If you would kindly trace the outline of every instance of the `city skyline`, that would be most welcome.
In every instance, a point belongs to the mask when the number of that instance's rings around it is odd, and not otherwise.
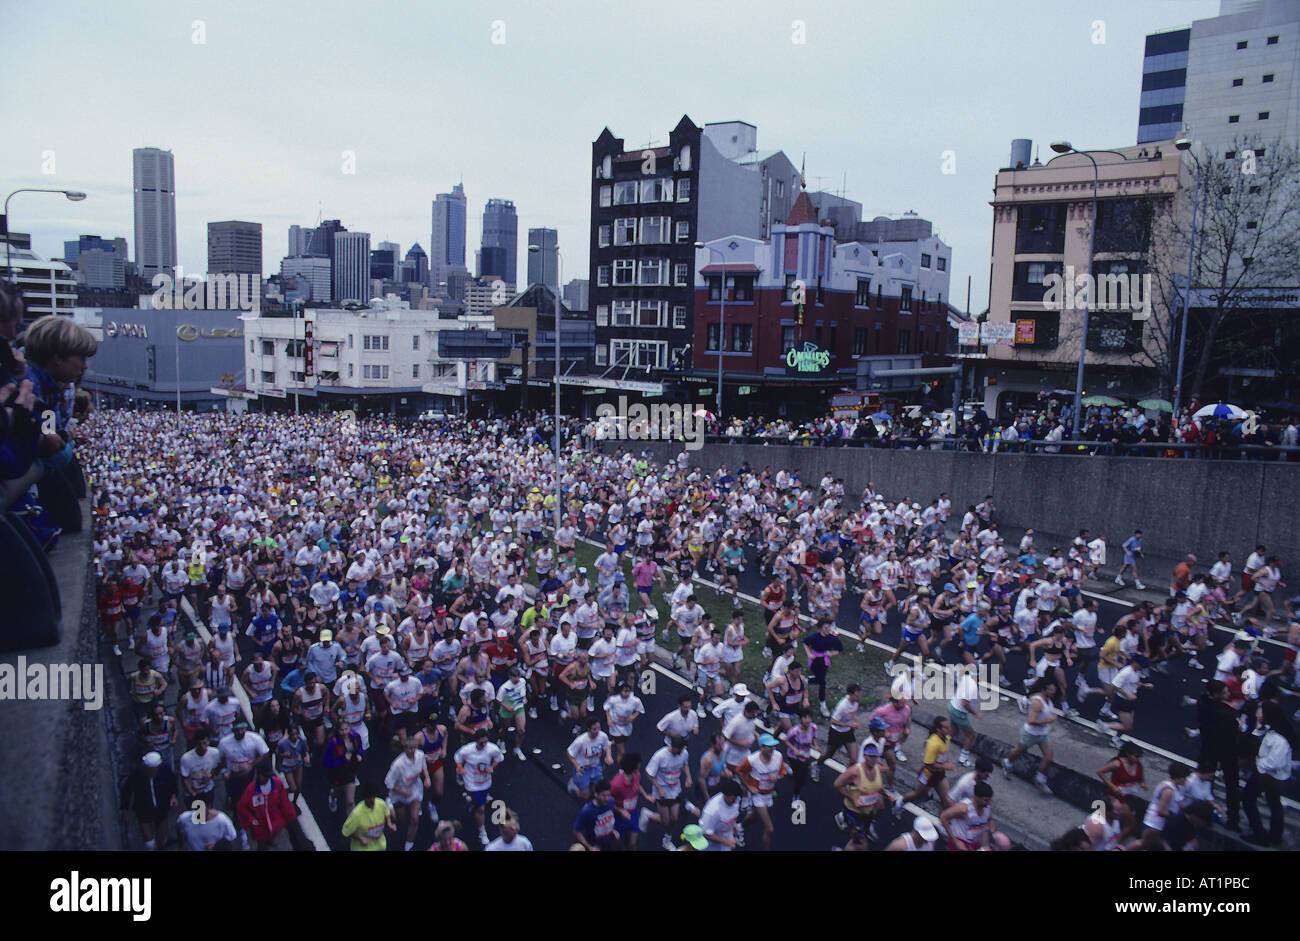
[[[628,33],[614,17],[576,2],[543,11],[520,4],[453,19],[390,4],[374,10],[403,11],[403,30],[387,30],[392,17],[347,21],[343,4],[322,3],[310,45],[273,47],[268,37],[294,36],[295,12],[238,3],[202,20],[154,3],[126,3],[109,11],[68,3],[11,12],[14,30],[34,39],[13,56],[14,101],[67,97],[80,103],[76,129],[49,113],[10,114],[21,127],[0,160],[8,186],[57,186],[85,190],[90,198],[74,205],[35,195],[13,202],[14,230],[31,233],[38,253],[57,257],[64,241],[86,232],[133,240],[130,153],[148,145],[171,151],[176,161],[178,261],[190,273],[206,268],[206,224],[221,219],[248,219],[272,234],[330,217],[403,247],[428,242],[429,205],[462,179],[469,198],[466,243],[481,244],[481,213],[489,196],[513,200],[521,228],[556,227],[567,273],[587,270],[590,143],[605,126],[634,146],[662,139],[684,114],[698,124],[740,119],[758,125],[758,148],[807,158],[808,190],[839,191],[864,204],[864,218],[916,210],[953,248],[953,303],[965,307],[965,276],[973,276],[971,309],[981,311],[987,300],[990,225],[989,186],[1016,138],[1031,138],[1042,153],[1054,138],[1096,148],[1132,144],[1146,35],[1219,13],[1218,0],[1135,4],[1100,2],[1074,16],[1028,3],[871,5],[849,18],[829,3],[766,3],[746,7],[746,19],[710,18],[688,4],[668,3],[654,25]],[[411,95],[373,96],[374,83],[321,72],[305,83],[289,67],[295,49],[329,61],[382,57],[391,71],[385,87],[412,89]],[[123,81],[112,89],[86,88],[72,72],[49,71],[44,54],[62,10],[90,28],[56,34],[68,58],[98,61]],[[1050,72],[1024,65],[1027,57],[984,58],[1014,20],[1021,49],[1052,49]],[[311,134],[285,116],[283,96],[264,93],[291,81],[310,98]],[[265,239],[263,271],[278,271],[282,237]],[[418,53],[436,35],[445,54],[431,69]],[[613,61],[655,61],[655,70],[614,70]],[[891,41],[884,42],[873,14],[888,11]],[[492,114],[494,127],[462,122],[464,113]],[[217,74],[233,76],[215,92],[207,90]],[[123,96],[152,106],[121,108]],[[356,113],[366,114],[366,133],[357,131]],[[941,172],[948,151],[956,173]],[[617,60],[596,53],[614,46]]]

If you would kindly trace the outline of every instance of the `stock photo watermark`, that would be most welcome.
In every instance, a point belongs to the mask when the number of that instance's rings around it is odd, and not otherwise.
[[[687,450],[699,450],[704,444],[706,423],[712,415],[701,405],[670,403],[647,405],[640,403],[629,405],[626,396],[620,396],[617,404],[603,402],[596,410],[597,423],[596,437],[603,440],[660,441],[684,441]]]
[[[29,663],[25,656],[19,656],[16,663],[0,663],[0,701],[80,700],[87,711],[98,711],[103,707],[104,685],[104,664],[74,663],[57,663],[53,664]]]

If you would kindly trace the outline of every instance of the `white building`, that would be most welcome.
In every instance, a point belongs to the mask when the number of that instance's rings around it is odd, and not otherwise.
[[[245,387],[260,397],[285,398],[297,393],[340,408],[373,407],[394,411],[448,404],[430,399],[435,396],[464,397],[469,383],[495,383],[496,363],[489,361],[473,363],[438,356],[438,334],[443,331],[491,328],[491,318],[440,319],[434,311],[415,310],[392,294],[364,310],[308,309],[299,317],[263,316],[256,312],[244,315]],[[315,340],[313,375],[307,376],[304,335],[309,323]]]
[[[466,316],[479,316],[490,315],[493,308],[504,305],[516,296],[515,285],[507,282],[500,278],[491,276],[469,282],[466,287],[465,304]]]
[[[172,274],[177,262],[177,246],[175,204],[174,160],[171,152],[155,148],[137,148],[133,152],[134,222],[135,255],[140,275],[149,281],[158,273]]]
[[[1293,145],[1300,134],[1300,0],[1221,0],[1220,16],[1194,21],[1190,27],[1165,31],[1147,36],[1140,103],[1138,143],[1164,141],[1180,136],[1185,126],[1192,137],[1220,157],[1247,141],[1266,145],[1275,141]]]
[[[30,249],[6,244],[4,238],[0,235],[0,260],[6,259],[14,274],[14,278],[22,293],[24,301],[24,320],[31,321],[48,314],[56,313],[70,315],[77,304],[77,281],[72,269],[64,262],[45,259]]]

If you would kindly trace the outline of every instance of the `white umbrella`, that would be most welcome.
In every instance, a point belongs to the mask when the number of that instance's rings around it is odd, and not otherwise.
[[[1193,414],[1195,418],[1202,418],[1211,417],[1237,420],[1246,418],[1246,412],[1235,405],[1223,403],[1215,403],[1203,407]]]

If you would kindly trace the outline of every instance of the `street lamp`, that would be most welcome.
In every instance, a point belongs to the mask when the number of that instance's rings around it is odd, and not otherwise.
[[[555,497],[556,495],[555,522],[556,531],[560,528],[562,519],[562,489],[560,465],[560,425],[561,391],[560,381],[561,347],[560,334],[562,317],[561,308],[560,286],[562,279],[562,256],[557,247],[554,247],[557,261],[554,300],[554,372],[555,396],[553,421],[554,427]],[[530,253],[542,253],[543,247],[538,244],[530,244],[528,248]],[[545,264],[542,258],[543,280]]]
[[[12,272],[10,250],[13,227],[10,223],[9,202],[13,195],[23,192],[38,192],[61,193],[70,201],[81,201],[85,199],[87,194],[83,192],[54,188],[19,188],[9,193],[4,202],[4,211],[6,227],[6,262],[5,266],[7,280],[16,281]]]
[[[1174,385],[1173,417],[1174,427],[1177,427],[1182,397],[1182,382],[1191,290],[1193,273],[1196,226],[1201,178],[1201,164],[1195,153],[1191,149],[1193,142],[1185,137],[1175,141],[1175,147],[1180,151],[1190,153],[1196,168],[1195,187],[1193,197],[1191,228],[1189,243],[1187,277],[1183,300],[1182,321],[1180,332],[1179,350]]]
[[[721,301],[717,359],[717,386],[715,400],[715,420],[721,429],[722,403],[723,364],[723,351],[725,347],[725,314],[727,291],[726,262],[724,253],[719,249],[706,245],[702,242],[695,242],[696,250],[707,249],[711,254],[716,252],[722,261],[721,286]]]
[[[1085,366],[1086,346],[1093,279],[1092,272],[1097,216],[1097,196],[1099,181],[1098,165],[1091,152],[1077,150],[1067,141],[1057,141],[1050,144],[1051,149],[1058,154],[1074,153],[1086,157],[1092,163],[1094,170],[1094,178],[1092,200],[1092,213],[1090,225],[1087,270],[1089,289],[1082,311],[1082,329],[1074,399],[1074,426],[1073,437],[1077,441],[1082,430],[1082,415],[1083,379]]]

